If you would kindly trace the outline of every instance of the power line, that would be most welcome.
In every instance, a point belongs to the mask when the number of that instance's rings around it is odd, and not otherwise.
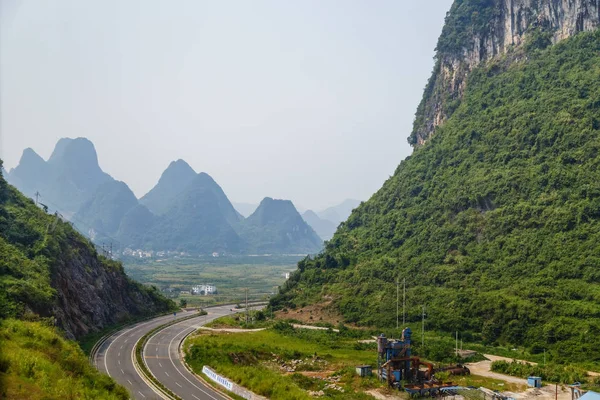
[[[70,219],[65,218],[56,204],[55,204],[46,200],[44,201],[49,204],[54,208],[55,214],[58,214],[62,220],[66,220],[70,224],[71,224],[76,231],[90,241],[96,250],[102,253],[107,258],[113,259],[113,241],[120,245],[121,245],[120,241],[112,237],[104,232],[100,231],[77,218],[73,215]],[[100,246],[87,234],[78,229],[73,226],[73,220],[77,222],[81,225],[91,229],[97,232],[104,237],[111,240],[110,245],[110,250],[107,250],[104,245]],[[38,200],[38,198],[43,196],[38,192],[36,192],[36,203]],[[54,230],[57,220],[53,225],[53,230]],[[48,208],[46,205],[46,209]]]

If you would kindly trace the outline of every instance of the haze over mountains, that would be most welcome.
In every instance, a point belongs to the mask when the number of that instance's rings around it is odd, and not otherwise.
[[[18,166],[5,175],[7,180],[28,196],[34,197],[36,192],[40,193],[40,203],[48,206],[51,211],[58,211],[71,220],[78,229],[97,242],[114,242],[115,247],[123,249],[127,247],[149,250],[171,250],[199,254],[223,253],[232,254],[307,254],[320,252],[323,241],[302,218],[291,201],[265,198],[254,212],[246,218],[235,209],[220,186],[206,173],[197,173],[183,160],[173,161],[165,170],[155,187],[139,200],[125,183],[116,180],[101,170],[93,144],[85,138],[60,139],[48,162],[44,160],[31,149],[25,150]]]
[[[340,204],[318,211],[308,210],[302,211],[295,207],[302,214],[302,218],[308,223],[323,240],[329,240],[335,232],[339,224],[347,219],[350,215],[353,209],[359,206],[361,201],[352,199],[346,199]],[[257,209],[258,205],[246,203],[233,203],[236,210],[245,217],[249,216]]]

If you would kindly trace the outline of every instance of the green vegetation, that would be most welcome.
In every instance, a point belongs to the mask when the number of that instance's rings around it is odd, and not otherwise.
[[[439,53],[460,55],[466,49],[470,50],[469,46],[475,46],[474,36],[480,36],[489,29],[492,22],[501,12],[501,11],[494,0],[455,0],[452,6],[446,17],[444,27],[440,36],[436,49]]]
[[[220,186],[206,173],[197,174],[190,181],[191,168],[184,163],[178,167],[172,164],[165,172],[156,186],[144,201],[155,209],[163,211],[159,218],[153,218],[147,209],[140,207],[133,209],[123,218],[119,231],[119,240],[127,247],[161,250],[173,250],[194,254],[210,254],[214,252],[232,254],[306,254],[320,251],[323,242],[302,218],[290,201],[276,200],[265,198],[255,212],[245,220],[234,208]],[[184,187],[174,196],[166,190],[175,187]]]
[[[138,205],[138,201],[134,194],[126,184],[120,181],[111,180],[100,185],[91,198],[84,202],[72,219],[80,231],[88,233],[93,230],[96,234],[93,239],[98,243],[105,241],[111,241],[111,237],[116,236],[119,227],[124,216],[132,209]]]
[[[40,399],[118,399],[125,400],[130,397],[125,388],[118,385],[109,377],[100,373],[90,365],[87,359],[76,343],[66,340],[52,327],[39,322],[30,322],[9,319],[0,321],[0,398],[33,400]]]
[[[290,200],[275,200],[268,197],[262,200],[256,211],[241,223],[240,232],[247,245],[248,252],[255,254],[304,254],[315,253],[321,250],[323,241],[305,221],[297,211]]]
[[[58,142],[49,160],[45,161],[31,149],[25,150],[18,166],[4,178],[31,198],[37,190],[42,194],[42,203],[46,204],[54,211],[58,211],[66,215],[77,212],[83,203],[92,196],[100,185],[113,180],[111,176],[103,172],[99,166],[96,152],[94,146],[87,138],[62,138]]]
[[[98,255],[92,244],[76,232],[70,225],[55,215],[49,215],[37,207],[0,177],[0,318],[17,317],[35,318],[36,315],[50,316],[57,292],[51,285],[51,275],[71,259],[90,254],[101,269],[125,280],[131,292],[137,292],[145,295],[165,311],[174,305],[153,290],[130,280],[125,275],[121,264]]]
[[[185,161],[180,159],[176,161],[171,162],[167,168],[162,174],[157,184],[145,195],[140,199],[140,203],[147,207],[150,211],[156,215],[162,215],[167,212],[172,205],[177,196],[181,194],[195,178],[197,174]]]
[[[268,312],[261,310],[250,310],[248,313],[242,312],[222,317],[208,323],[205,326],[212,328],[230,328],[253,329],[263,328],[272,326],[274,322]]]
[[[324,398],[355,399],[367,399],[372,398],[361,391],[381,386],[375,378],[362,379],[355,375],[354,366],[360,364],[374,364],[376,357],[376,349],[357,349],[356,339],[344,333],[336,333],[332,331],[317,331],[301,329],[294,329],[286,323],[279,322],[272,329],[249,333],[226,333],[220,334],[202,332],[186,341],[186,362],[199,374],[205,364],[209,366],[230,379],[258,394],[274,399],[310,399],[311,397],[306,390],[324,390]],[[329,383],[332,383],[345,391],[324,387]],[[319,379],[312,376],[320,376],[329,380]]]
[[[243,302],[245,298],[244,288],[248,288],[249,300],[266,300],[285,280],[285,273],[292,272],[297,268],[296,263],[302,258],[297,256],[262,256],[258,257],[242,256],[229,256],[225,257],[217,257],[154,259],[146,259],[126,258],[124,262],[127,273],[134,279],[143,283],[153,285],[162,290],[172,290],[172,292],[162,292],[167,296],[177,299],[185,298],[190,306],[197,307],[217,304]],[[189,291],[191,286],[203,283],[210,283],[216,285],[219,294],[208,296],[181,295],[180,291]]]
[[[426,306],[428,329],[448,332],[462,331],[466,340],[491,345],[519,345],[535,356],[547,348],[548,360],[600,364],[600,117],[600,32],[580,34],[547,49],[539,49],[508,65],[500,62],[480,67],[470,75],[463,101],[431,140],[400,164],[395,173],[369,201],[361,205],[339,229],[320,256],[305,259],[271,304],[280,308],[321,301],[329,295],[347,322],[370,326],[389,327],[395,325],[396,279],[407,278],[408,321],[419,323],[422,305]]]
[[[586,370],[578,367],[553,364],[549,364],[544,366],[520,362],[513,360],[512,362],[502,361],[496,361],[492,362],[491,367],[492,371],[523,378],[531,376],[536,376],[541,377],[543,381],[547,381],[555,383],[571,384],[575,382],[585,383],[590,381]]]
[[[95,318],[105,318],[105,324],[124,322],[126,311],[132,316],[141,316],[146,310],[165,311],[175,307],[173,303],[161,296],[155,289],[145,287],[127,278],[120,263],[99,256],[93,246],[58,216],[48,214],[7,184],[0,176],[0,398],[45,399],[74,398],[127,399],[129,395],[111,379],[95,371],[77,344],[67,340],[52,326],[59,325],[76,337],[87,331],[92,335],[96,326],[89,322],[89,308],[80,309],[82,299],[71,295],[84,286],[88,296],[99,295],[98,304],[86,304],[87,307],[97,305],[103,308],[101,289],[86,285],[86,279],[105,279],[105,289],[117,284],[121,292],[121,300],[112,300],[111,306],[124,311],[122,317],[94,315]],[[74,275],[79,278],[77,282],[64,282]],[[61,301],[66,298],[70,309],[66,311]]]

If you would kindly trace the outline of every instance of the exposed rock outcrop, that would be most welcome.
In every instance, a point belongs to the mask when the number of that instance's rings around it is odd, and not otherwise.
[[[457,107],[463,95],[469,73],[477,66],[524,44],[530,34],[544,32],[549,43],[556,43],[580,32],[595,30],[600,24],[600,0],[464,0],[455,2],[446,18],[446,24],[438,43],[435,67],[418,109],[409,143],[415,146],[422,145],[434,134],[435,128],[443,124]]]
[[[143,287],[127,278],[120,263],[99,258],[89,243],[84,242],[78,235],[70,235],[61,245],[60,255],[52,267],[51,276],[51,285],[56,291],[56,297],[52,312],[58,324],[66,333],[69,338],[77,338],[137,316],[150,315],[169,310],[173,305],[152,289]]]

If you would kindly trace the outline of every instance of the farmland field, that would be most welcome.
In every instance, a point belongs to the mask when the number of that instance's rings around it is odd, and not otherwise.
[[[165,295],[178,301],[182,299],[186,300],[189,306],[201,306],[219,303],[240,302],[245,301],[245,288],[248,288],[248,296],[250,300],[260,300],[267,299],[285,280],[285,274],[295,270],[301,256],[227,256],[220,257],[149,259],[123,258],[123,264],[128,275],[141,283],[153,285],[160,289]],[[189,291],[193,285],[212,284],[217,287],[218,294],[207,296],[193,296],[182,292]]]

